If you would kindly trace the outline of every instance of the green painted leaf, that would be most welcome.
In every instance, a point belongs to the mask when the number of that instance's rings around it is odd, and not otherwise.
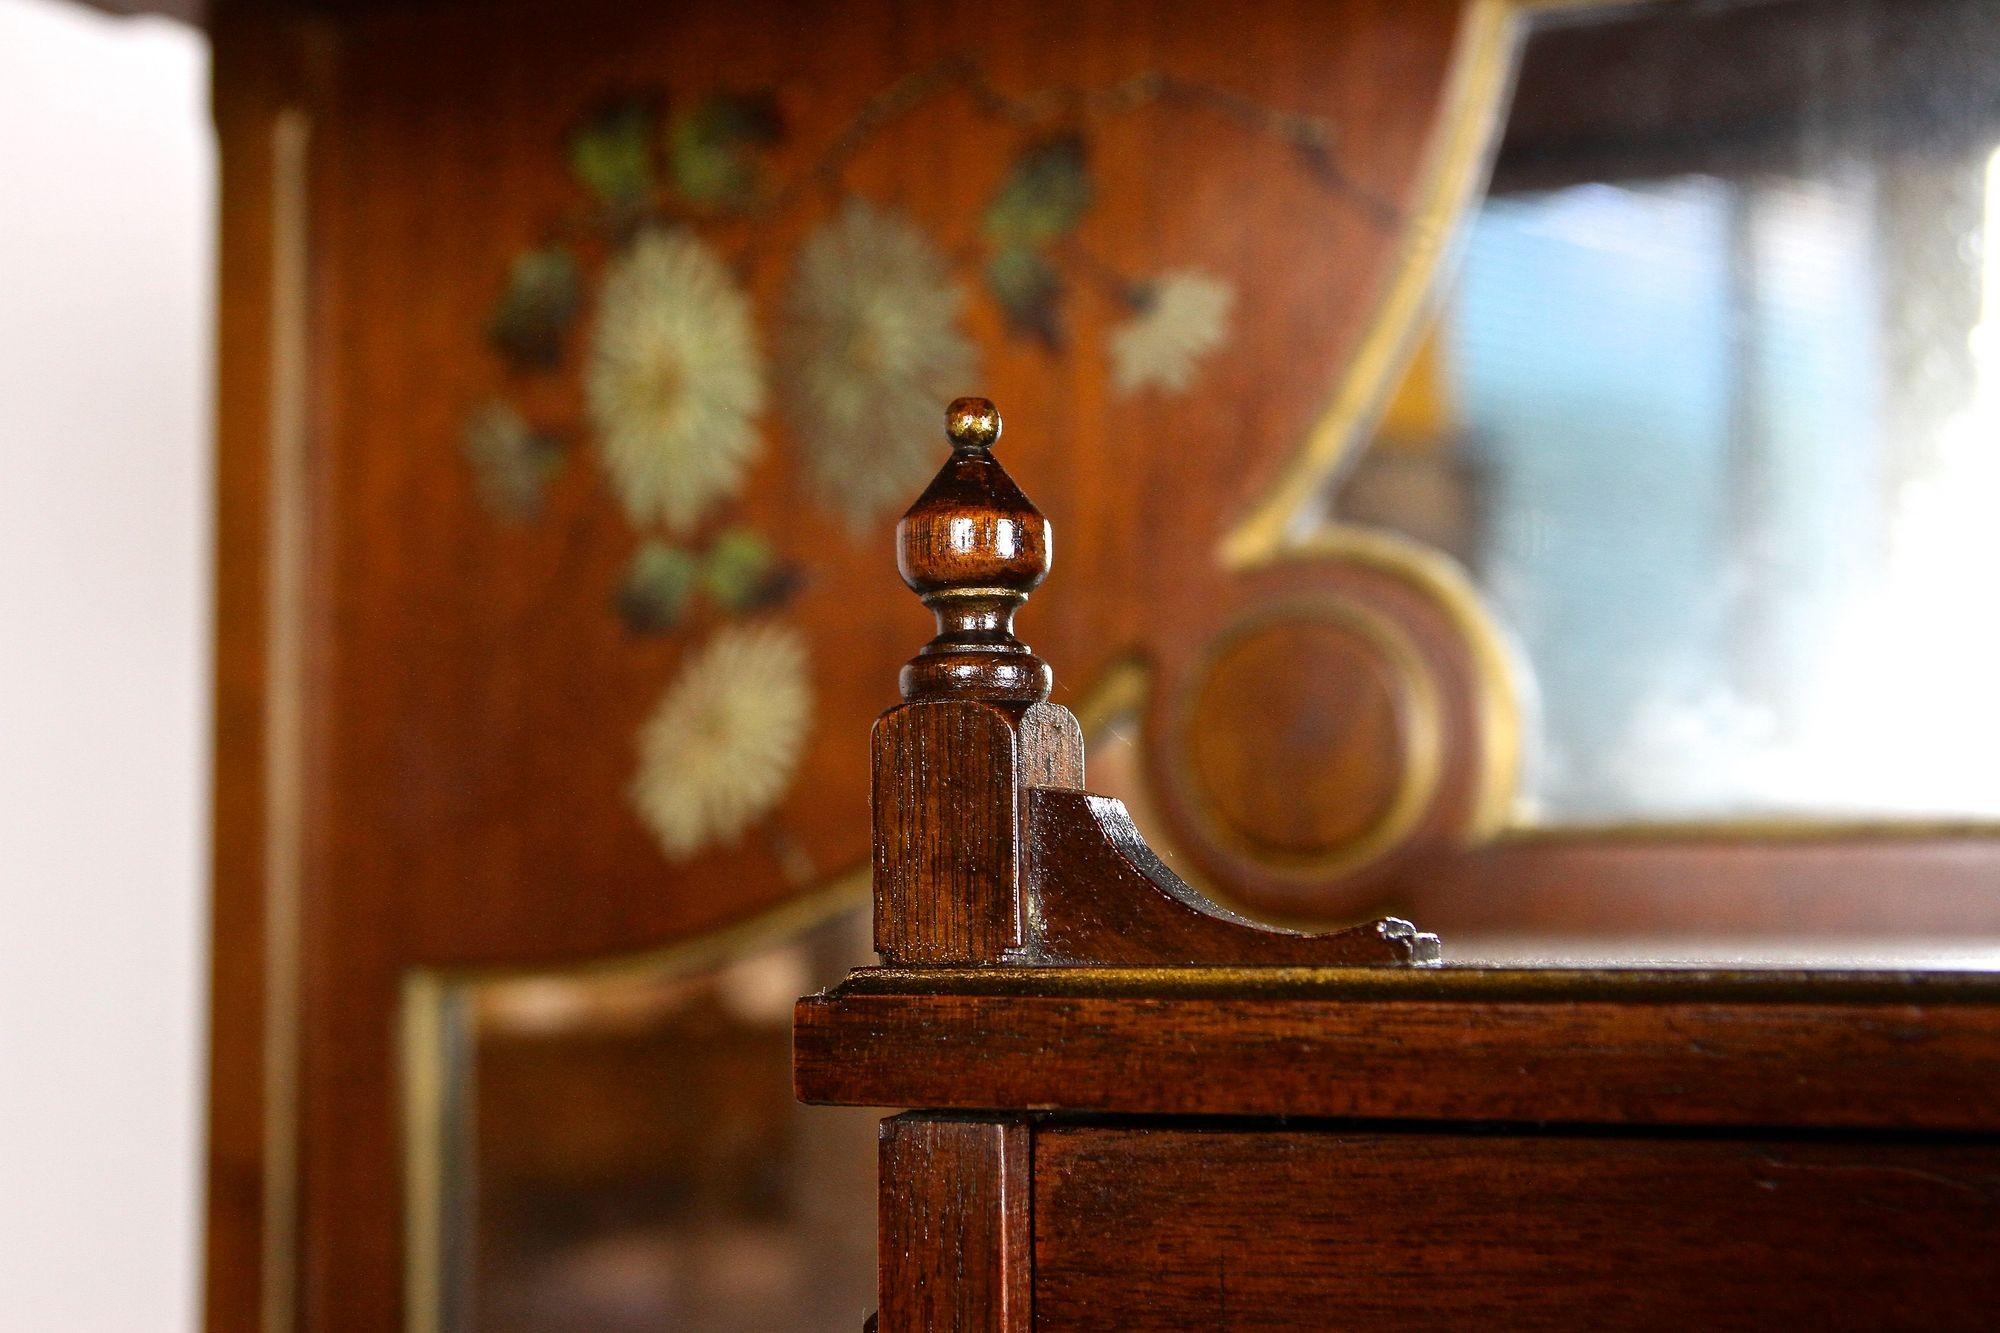
[[[510,268],[505,287],[487,324],[489,341],[514,365],[545,370],[560,361],[564,337],[582,304],[582,287],[579,267],[573,255],[564,248],[556,247],[520,254]]]
[[[1060,307],[1062,284],[1060,274],[1042,254],[1030,248],[1016,246],[998,249],[990,255],[984,268],[985,285],[1002,308],[1011,333],[1033,337],[1050,348],[1059,348],[1064,340]]]
[[[1025,149],[985,209],[983,233],[996,248],[1043,249],[1072,232],[1091,204],[1093,192],[1082,138],[1073,134],[1035,142]]]
[[[543,507],[546,484],[560,470],[567,452],[558,436],[533,428],[511,404],[494,399],[478,407],[467,420],[461,444],[482,502],[498,517],[515,522],[535,517]]]
[[[572,130],[567,143],[568,163],[577,180],[602,203],[624,209],[643,201],[653,189],[655,177],[653,152],[657,117],[655,103],[647,98],[622,98],[607,103]]]
[[[709,550],[704,569],[704,587],[719,606],[737,615],[761,609],[783,602],[797,588],[797,571],[781,562],[762,535],[747,527],[735,527],[722,533]]]
[[[621,619],[636,633],[660,633],[672,629],[685,612],[700,576],[701,562],[692,552],[656,540],[647,542],[636,551],[615,599]]]
[[[745,94],[715,93],[672,121],[667,133],[667,162],[671,184],[683,199],[700,207],[725,212],[742,211],[757,202],[763,183],[763,152],[781,138],[782,124],[775,97],[769,90]]]

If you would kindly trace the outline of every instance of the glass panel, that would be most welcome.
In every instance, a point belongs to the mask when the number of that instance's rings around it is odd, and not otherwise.
[[[1826,1],[1632,12],[1541,29],[1531,37],[1490,197],[1471,226],[1454,290],[1377,440],[1335,500],[1345,518],[1394,526],[1459,555],[1517,642],[1530,684],[1521,821],[1549,825],[1795,818],[2000,816],[2000,691],[1993,688],[2000,644],[1992,593],[2000,551],[2000,253],[1987,237],[2000,213],[2000,30],[1989,4]]]
[[[481,983],[460,997],[463,1109],[447,1129],[449,1155],[461,1165],[446,1226],[448,1325],[493,1333],[570,1328],[616,1333],[626,1330],[854,1330],[874,1307],[875,1232],[874,1165],[878,1111],[803,1107],[792,1099],[789,1021],[794,1000],[869,960],[868,915],[856,909],[810,931],[774,941],[729,963],[676,974],[578,974]]]

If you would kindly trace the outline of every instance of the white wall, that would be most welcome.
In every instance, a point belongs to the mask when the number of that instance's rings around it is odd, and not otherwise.
[[[210,302],[213,159],[205,102],[207,45],[196,31],[160,20],[112,20],[57,0],[0,0],[0,1324],[9,1329],[129,1333],[185,1329],[195,1323],[204,1028],[208,634]]]

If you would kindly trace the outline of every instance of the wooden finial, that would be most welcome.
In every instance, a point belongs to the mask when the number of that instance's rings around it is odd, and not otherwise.
[[[992,456],[991,448],[1001,435],[1001,416],[989,400],[970,396],[952,401],[945,416],[952,456],[897,526],[898,566],[905,582],[937,616],[938,634],[900,673],[901,692],[906,700],[963,698],[1031,702],[1047,699],[1053,681],[1050,668],[1013,635],[1013,614],[1050,570],[1050,530],[1046,520]]]

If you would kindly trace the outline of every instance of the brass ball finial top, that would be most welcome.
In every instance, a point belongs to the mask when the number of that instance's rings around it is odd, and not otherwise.
[[[949,404],[946,414],[947,435],[956,451],[989,449],[1001,436],[1002,422],[998,410],[990,400],[975,395],[957,398]]]

